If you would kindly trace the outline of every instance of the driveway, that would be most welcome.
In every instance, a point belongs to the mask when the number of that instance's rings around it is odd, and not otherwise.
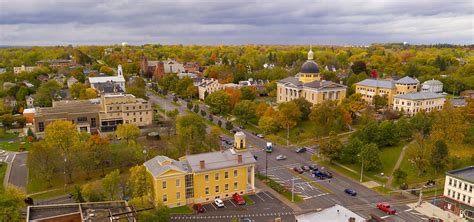
[[[11,168],[10,175],[6,175],[7,178],[8,176],[8,183],[12,184],[25,190],[26,190],[28,178],[27,157],[28,153],[27,152],[24,152],[20,153],[12,154],[11,159]]]

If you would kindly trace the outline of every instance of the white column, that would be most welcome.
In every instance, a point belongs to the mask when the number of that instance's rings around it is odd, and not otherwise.
[[[251,179],[250,177],[251,187],[252,191],[256,190],[255,189],[255,173],[254,175],[255,171],[254,173],[255,166],[253,164],[251,167],[251,176],[250,174]]]

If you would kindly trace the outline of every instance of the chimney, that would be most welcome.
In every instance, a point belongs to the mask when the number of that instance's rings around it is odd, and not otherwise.
[[[200,162],[200,168],[203,169],[205,168],[205,162],[206,161],[202,160]]]
[[[237,156],[237,160],[239,164],[242,163],[242,154],[240,154]]]
[[[355,222],[356,221],[354,217],[350,217],[348,220],[348,222]]]

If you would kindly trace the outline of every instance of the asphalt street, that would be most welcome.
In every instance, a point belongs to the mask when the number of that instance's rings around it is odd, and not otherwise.
[[[26,190],[27,182],[28,178],[27,157],[28,153],[26,152],[22,152],[24,153],[11,153],[8,158],[11,158],[11,171],[8,179],[9,183]]]

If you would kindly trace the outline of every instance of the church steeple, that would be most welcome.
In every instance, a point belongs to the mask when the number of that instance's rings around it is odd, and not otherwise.
[[[312,50],[312,46],[310,46],[310,51],[308,53],[308,60],[313,60],[314,58],[314,54]]]

